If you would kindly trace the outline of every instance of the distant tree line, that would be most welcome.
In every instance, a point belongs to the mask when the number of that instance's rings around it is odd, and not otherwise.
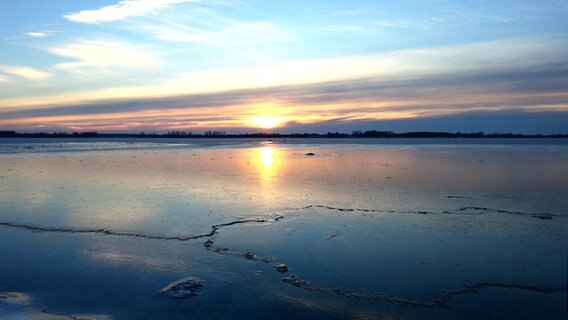
[[[463,133],[459,132],[455,133],[443,132],[429,132],[425,131],[415,132],[396,133],[391,131],[384,131],[370,130],[366,131],[356,130],[350,133],[328,132],[324,134],[316,133],[294,133],[290,134],[270,133],[252,133],[232,134],[221,131],[206,131],[203,133],[194,133],[186,131],[173,131],[162,133],[153,132],[149,133],[143,132],[137,133],[99,133],[95,131],[91,132],[53,132],[21,133],[14,131],[0,131],[0,137],[21,138],[31,137],[40,138],[93,138],[97,137],[104,138],[262,138],[266,139],[271,138],[568,138],[568,134],[562,134],[544,135],[538,134],[534,135],[507,133],[495,133],[487,134],[483,132]]]
[[[15,131],[0,131],[0,137],[22,137],[55,138],[86,138],[99,137],[102,135],[96,132],[74,132],[70,133],[64,132],[56,132],[48,133],[44,132],[30,133],[19,133]]]

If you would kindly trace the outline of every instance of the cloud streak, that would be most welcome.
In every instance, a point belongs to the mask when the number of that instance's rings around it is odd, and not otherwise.
[[[143,68],[150,68],[158,66],[163,63],[157,52],[145,46],[114,40],[82,40],[70,43],[52,47],[46,50],[53,54],[70,59],[73,61],[58,64],[56,68],[65,70],[86,67],[106,67]]]
[[[20,66],[0,65],[0,72],[6,74],[18,77],[27,80],[38,81],[43,80],[50,77],[50,73],[46,72],[33,68],[24,66]]]
[[[460,115],[467,118],[473,115],[499,114],[511,121],[520,114],[526,123],[532,114],[543,122],[546,114],[556,114],[556,118],[561,119],[560,115],[568,113],[568,61],[563,64],[546,64],[513,70],[433,75],[410,79],[387,80],[375,77],[371,78],[323,83],[242,90],[229,92],[142,99],[131,99],[82,104],[60,108],[13,111],[1,113],[4,126],[25,127],[50,124],[58,128],[116,130],[181,129],[216,127],[227,128],[246,128],[248,119],[256,116],[269,115],[283,116],[291,122],[290,132],[302,128],[319,128],[318,131],[340,128],[344,130],[365,124],[384,124],[386,120],[401,123],[402,119],[411,119],[417,121],[421,119],[459,119]],[[475,123],[480,124],[483,117],[478,117]]]
[[[408,23],[401,22],[397,22],[382,20],[377,20],[372,22],[373,25],[378,26],[384,28],[407,28],[409,27]]]
[[[68,20],[73,22],[89,24],[96,24],[122,20],[133,17],[143,16],[168,7],[174,5],[185,3],[192,3],[199,2],[199,0],[122,0],[115,4],[92,10],[84,10],[79,12],[66,14],[63,17]]]
[[[158,96],[174,96],[298,85],[302,85],[359,79],[374,78],[391,81],[412,79],[452,73],[466,75],[470,73],[516,69],[531,66],[543,61],[551,63],[565,62],[568,50],[563,44],[566,38],[535,42],[528,39],[487,42],[449,47],[399,51],[382,54],[338,57],[320,59],[284,61],[278,63],[173,74],[168,80],[157,82],[145,81],[144,85],[125,87],[115,87],[97,90],[23,99],[1,101],[6,108],[39,108],[56,104],[62,106],[88,100],[143,98],[150,98]],[[159,66],[162,62],[158,54],[149,48],[118,42],[83,41],[50,49],[51,52],[77,60],[57,66],[64,69],[84,66],[103,67],[125,67],[138,68]]]
[[[41,38],[49,36],[50,32],[28,32],[24,34],[26,35],[33,38]]]
[[[251,118],[262,116],[280,116],[297,128],[335,123],[358,123],[446,117],[477,113],[516,114],[551,114],[568,112],[568,61],[563,39],[550,39],[541,43],[523,40],[481,43],[458,46],[393,52],[385,54],[292,61],[262,66],[202,71],[178,76],[167,81],[140,86],[122,87],[36,99],[31,103],[22,100],[0,101],[4,107],[0,112],[0,126],[8,128],[51,128],[80,130],[121,130],[213,128],[245,128]]]
[[[274,24],[267,22],[245,22],[239,23],[233,22],[215,30],[206,30],[194,27],[188,27],[179,24],[175,25],[164,23],[157,25],[148,25],[143,28],[150,32],[155,38],[166,41],[174,42],[198,44],[219,47],[248,46],[261,43],[280,42],[293,40],[295,38],[288,32],[286,32]]]

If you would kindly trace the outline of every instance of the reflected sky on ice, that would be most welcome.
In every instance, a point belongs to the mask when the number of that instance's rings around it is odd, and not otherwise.
[[[525,289],[521,286],[561,287],[566,284],[565,235],[567,216],[568,148],[556,145],[358,145],[284,144],[267,142],[253,145],[229,145],[111,150],[3,154],[0,158],[0,256],[11,258],[0,260],[0,292],[21,292],[32,298],[26,307],[11,307],[8,301],[0,302],[0,315],[51,310],[62,315],[101,314],[113,319],[270,317],[278,320],[300,313],[306,318],[471,319],[499,316],[560,318],[565,312],[565,291],[546,293]],[[185,300],[173,300],[161,291],[168,283],[190,276],[206,281],[205,293]],[[419,306],[441,299],[454,309]],[[295,286],[280,279],[291,275],[307,282]],[[280,275],[272,266],[283,262],[290,270]],[[461,290],[471,284],[483,287],[479,290],[442,294]],[[403,299],[419,305],[391,302],[387,299]],[[491,311],[478,307],[492,301]],[[352,299],[336,292],[352,293]],[[212,226],[242,221],[231,225]]]

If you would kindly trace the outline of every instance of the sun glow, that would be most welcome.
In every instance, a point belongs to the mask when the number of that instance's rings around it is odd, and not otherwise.
[[[270,129],[282,126],[285,122],[285,119],[281,117],[274,117],[268,116],[266,117],[257,117],[249,119],[247,122],[249,125],[254,127],[266,129]]]

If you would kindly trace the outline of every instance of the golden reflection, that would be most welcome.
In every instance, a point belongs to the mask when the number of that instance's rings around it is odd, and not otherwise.
[[[278,152],[277,149],[271,146],[266,146],[257,150],[255,157],[257,163],[257,167],[261,173],[261,177],[263,182],[269,182],[275,174],[279,164]]]

